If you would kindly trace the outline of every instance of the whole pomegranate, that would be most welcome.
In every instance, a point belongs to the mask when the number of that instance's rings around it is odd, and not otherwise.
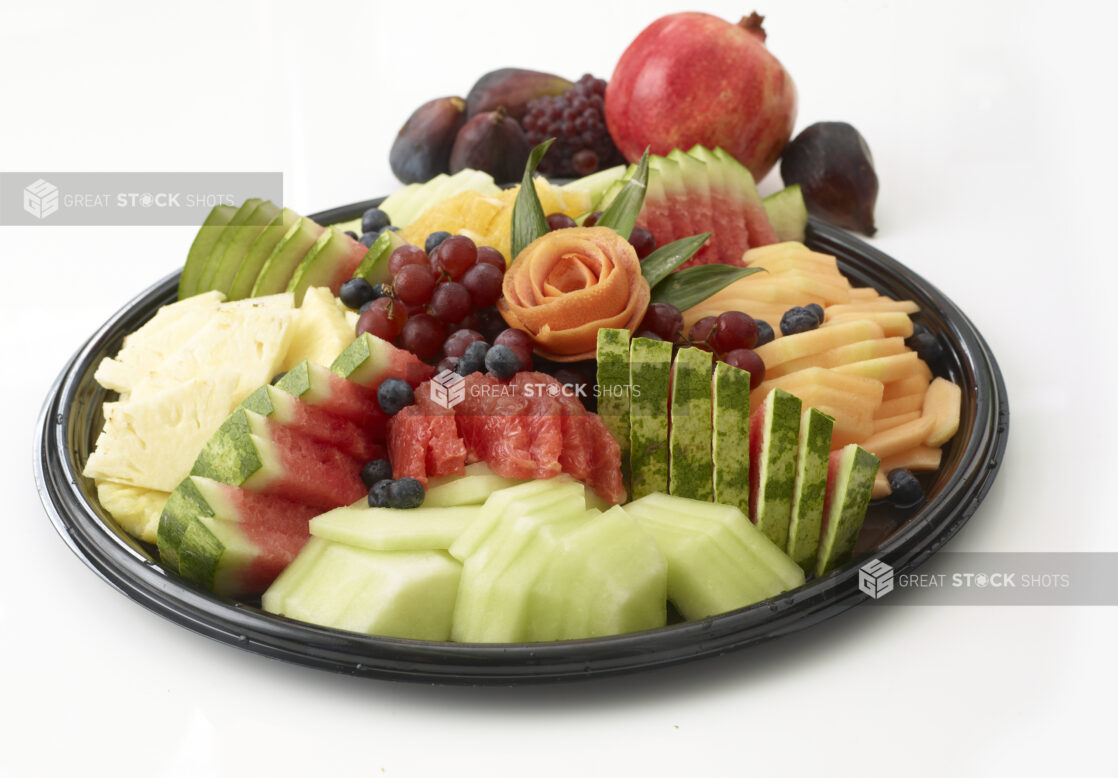
[[[616,144],[627,160],[637,161],[647,146],[655,154],[666,155],[674,148],[686,150],[697,144],[712,148],[720,146],[748,168],[758,182],[773,167],[791,136],[796,115],[797,97],[791,77],[764,44],[763,18],[755,13],[735,25],[710,14],[687,12],[662,17],[643,30],[623,53],[608,84],[605,100],[606,124]]]

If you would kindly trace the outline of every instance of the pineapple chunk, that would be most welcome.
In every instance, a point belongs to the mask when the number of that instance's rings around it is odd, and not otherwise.
[[[154,490],[97,479],[96,484],[98,499],[101,504],[127,533],[148,543],[155,543],[160,515],[169,496],[168,492]]]

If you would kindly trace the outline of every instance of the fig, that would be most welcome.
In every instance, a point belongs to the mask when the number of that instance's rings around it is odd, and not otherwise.
[[[471,118],[480,113],[492,111],[502,106],[508,115],[519,121],[527,111],[527,103],[534,98],[559,95],[571,88],[574,83],[559,76],[539,71],[515,68],[505,68],[489,72],[480,78],[471,89],[466,98],[467,116]]]
[[[437,175],[448,172],[450,155],[456,137],[466,120],[466,103],[460,96],[438,98],[423,104],[409,117],[400,130],[390,150],[390,166],[397,178],[405,184],[426,182]]]
[[[495,110],[481,113],[469,119],[459,131],[450,154],[449,170],[452,174],[466,168],[481,170],[490,174],[498,184],[521,180],[531,149],[523,131],[518,122],[499,107]]]
[[[804,129],[784,150],[781,163],[781,176],[786,186],[794,184],[800,185],[805,203],[809,212],[837,225],[872,236],[875,232],[873,212],[878,192],[878,182],[869,148],[861,134],[850,124],[843,122],[818,122]]]

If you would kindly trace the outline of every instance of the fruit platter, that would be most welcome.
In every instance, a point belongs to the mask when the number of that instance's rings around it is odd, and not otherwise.
[[[797,101],[790,77],[766,49],[758,15],[734,25],[703,14],[675,14],[651,24],[625,51],[609,83],[508,68],[482,76],[467,96],[426,102],[406,121],[388,157],[403,187],[389,195],[306,216],[260,198],[216,206],[196,234],[180,270],[144,291],[95,332],[58,377],[43,408],[34,468],[43,504],[65,542],[105,581],[147,608],[199,633],[266,656],[353,675],[444,683],[542,682],[633,672],[721,654],[809,627],[869,599],[859,586],[859,567],[873,558],[901,573],[918,567],[973,515],[998,471],[1008,435],[1007,393],[994,357],[963,311],[918,275],[847,231],[872,233],[876,178],[865,140],[847,123],[819,122],[791,139]],[[708,67],[710,41],[749,78],[751,121],[690,126],[641,80],[651,69]],[[762,199],[755,185],[779,160],[786,187]],[[676,45],[667,64],[660,36],[684,31],[703,56]]]

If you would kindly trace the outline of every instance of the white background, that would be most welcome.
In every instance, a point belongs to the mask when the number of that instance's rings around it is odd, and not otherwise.
[[[140,290],[181,265],[193,233],[189,228],[0,228],[4,337],[4,549],[0,575],[0,775],[631,775],[793,774],[1028,775],[1111,769],[1118,619],[1113,608],[860,608],[791,638],[716,660],[620,679],[543,688],[441,688],[356,680],[281,664],[217,644],[152,615],[102,583],[63,545],[40,506],[31,475],[34,418],[53,377],[90,332]],[[881,183],[876,244],[946,291],[975,321],[998,357],[1011,395],[1011,438],[1003,469],[983,506],[950,546],[951,550],[1118,550],[1114,494],[1114,250],[1109,240],[1115,196],[1113,15],[1045,3],[770,2],[764,5],[771,48],[790,70],[800,92],[799,129],[816,120],[846,119],[861,130],[874,152]],[[5,3],[0,14],[0,170],[282,170],[288,206],[307,212],[384,193],[395,187],[386,159],[392,137],[414,106],[435,96],[466,93],[476,76],[503,65],[608,77],[621,51],[648,22],[679,7],[665,0],[647,0],[631,11],[612,3],[231,3]],[[704,9],[735,20],[751,7],[711,1]]]

